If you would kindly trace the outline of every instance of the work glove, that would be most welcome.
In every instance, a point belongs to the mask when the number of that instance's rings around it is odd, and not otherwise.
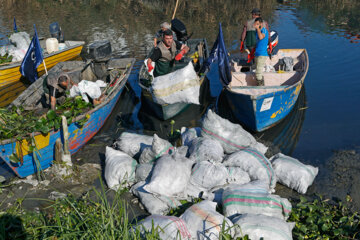
[[[255,55],[255,48],[251,49],[253,50],[248,54],[248,59],[247,63],[249,63],[254,59]]]
[[[269,53],[271,54],[273,50],[273,47],[271,43],[269,43]]]
[[[178,61],[182,59],[185,53],[185,49],[184,49],[182,50],[181,50],[179,54],[176,55],[175,60]]]
[[[241,41],[240,48],[240,52],[244,50],[244,43],[245,42]]]
[[[151,72],[154,68],[151,63],[147,63],[148,71],[149,72]]]

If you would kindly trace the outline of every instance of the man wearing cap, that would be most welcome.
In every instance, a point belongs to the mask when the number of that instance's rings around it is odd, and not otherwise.
[[[256,41],[256,30],[254,27],[254,23],[255,19],[261,16],[261,12],[259,8],[255,8],[251,11],[252,17],[252,19],[247,21],[244,25],[242,34],[241,38],[240,51],[244,51],[245,47],[249,50],[251,54],[248,55],[253,55],[255,51]],[[263,25],[267,30],[270,34],[268,22],[264,21],[263,21]],[[268,41],[269,45],[270,51],[272,51],[271,39],[269,34]]]
[[[154,47],[157,47],[157,43],[162,40],[163,34],[166,30],[171,30],[171,25],[167,22],[162,22],[164,23],[160,24],[160,30],[155,34],[154,43]],[[173,31],[173,39],[177,41],[175,33]]]
[[[64,73],[49,73],[49,75],[45,78],[43,82],[43,86],[44,94],[46,99],[46,103],[49,104],[52,110],[55,110],[56,103],[61,104],[66,100],[66,91],[71,89],[72,85],[76,85],[70,78],[68,74]]]
[[[158,47],[154,49],[152,53],[147,62],[148,71],[150,72],[154,69],[154,77],[164,75],[171,72],[174,65],[175,60],[181,60],[184,55],[189,51],[189,47],[173,39],[173,31],[169,30],[164,31],[162,41],[158,45]],[[155,70],[152,65],[152,62],[155,62]],[[176,55],[176,50],[180,50],[180,52]]]

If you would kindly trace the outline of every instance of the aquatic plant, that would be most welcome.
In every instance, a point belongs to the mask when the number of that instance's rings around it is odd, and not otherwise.
[[[10,109],[0,108],[0,140],[16,138],[19,142],[23,138],[34,132],[39,132],[46,134],[53,129],[59,129],[61,125],[61,115],[64,115],[67,119],[68,124],[72,123],[74,118],[80,115],[85,111],[89,110],[92,105],[90,103],[86,103],[80,96],[73,98],[68,98],[62,106],[58,106],[56,111],[52,110],[49,110],[44,114],[40,116],[34,111],[27,111],[22,107],[18,107],[14,106]],[[87,121],[90,116],[87,116],[76,123],[81,126]]]
[[[357,212],[353,213],[350,210],[346,205],[340,202],[336,204],[331,204],[328,199],[323,199],[320,195],[319,198],[309,202],[306,198],[301,196],[299,201],[292,210],[289,221],[297,222],[293,231],[293,235],[295,239],[358,239],[360,235],[360,228],[359,224],[360,216]],[[348,195],[347,201],[351,201],[351,199]]]
[[[9,55],[7,53],[3,56],[0,56],[0,64],[8,63],[12,62],[12,60],[13,56]]]

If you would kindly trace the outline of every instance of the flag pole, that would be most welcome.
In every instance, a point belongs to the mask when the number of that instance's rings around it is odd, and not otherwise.
[[[46,75],[48,75],[47,68],[46,67],[45,60],[43,58],[43,63],[45,70]]]

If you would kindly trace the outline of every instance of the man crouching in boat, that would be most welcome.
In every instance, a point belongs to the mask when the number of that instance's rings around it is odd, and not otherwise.
[[[45,80],[44,78],[43,84],[43,88],[47,104],[50,104],[51,109],[54,110],[57,102],[60,106],[66,99],[66,91],[71,89],[72,85],[76,85],[65,72],[60,74],[49,74]]]
[[[154,50],[149,58],[147,62],[148,71],[151,72],[154,67],[150,64],[155,61],[154,77],[164,75],[170,73],[174,65],[175,60],[179,60],[189,51],[189,47],[173,39],[173,33],[170,29],[163,32],[163,39]],[[176,56],[176,50],[182,50]]]

